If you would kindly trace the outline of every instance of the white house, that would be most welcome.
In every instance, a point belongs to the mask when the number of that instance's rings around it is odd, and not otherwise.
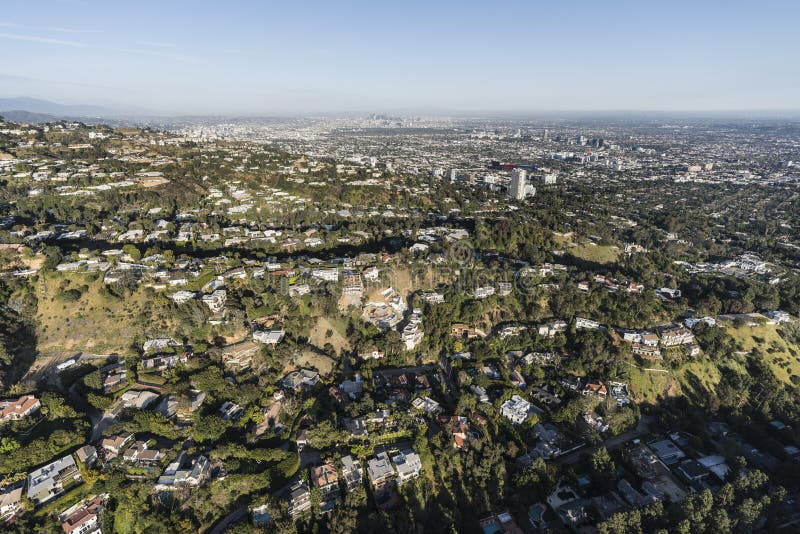
[[[522,424],[527,418],[531,409],[532,404],[518,395],[514,395],[502,404],[500,410],[501,414],[508,419],[514,424]]]

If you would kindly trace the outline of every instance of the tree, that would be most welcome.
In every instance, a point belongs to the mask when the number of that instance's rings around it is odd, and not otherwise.
[[[215,415],[197,417],[194,422],[192,430],[194,440],[198,442],[217,441],[225,432],[230,424],[220,417]]]
[[[14,439],[10,437],[3,437],[0,441],[0,454],[5,454],[11,452],[20,448],[19,442]]]
[[[141,253],[139,249],[134,245],[129,243],[123,246],[122,249],[123,252],[131,257],[133,261],[138,261],[141,257]]]
[[[42,265],[42,270],[54,270],[58,264],[62,262],[63,256],[60,248],[56,246],[48,246],[44,248],[43,253],[45,255],[45,259]]]
[[[326,449],[345,440],[345,434],[340,430],[336,429],[330,420],[323,420],[308,430],[308,445],[315,449]]]
[[[612,475],[615,470],[615,465],[608,451],[605,447],[600,447],[592,453],[591,460],[592,469],[594,474],[601,477],[606,477]]]

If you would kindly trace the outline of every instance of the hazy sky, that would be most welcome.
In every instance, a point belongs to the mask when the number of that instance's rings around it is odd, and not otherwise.
[[[163,113],[258,113],[306,111],[557,110],[721,110],[800,109],[800,1],[741,0],[538,1],[356,1],[290,2],[218,0],[49,1],[3,0],[0,14],[0,97],[30,96],[68,103],[127,105]]]

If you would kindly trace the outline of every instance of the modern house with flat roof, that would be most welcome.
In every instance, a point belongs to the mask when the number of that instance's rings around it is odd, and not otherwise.
[[[82,481],[81,475],[75,462],[70,454],[27,474],[27,497],[38,504],[46,502],[59,495],[72,485]]]

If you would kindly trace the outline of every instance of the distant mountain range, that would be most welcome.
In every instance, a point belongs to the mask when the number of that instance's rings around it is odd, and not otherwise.
[[[90,105],[67,105],[45,100],[27,97],[17,97],[15,98],[0,98],[0,110],[22,110],[31,112],[58,115],[93,116],[107,115],[115,111],[102,106]]]
[[[80,104],[76,105],[64,104],[41,99],[26,97],[15,97],[13,98],[0,98],[0,116],[12,121],[35,123],[47,122],[68,119],[82,120],[84,122],[97,122],[97,119],[124,118],[142,114],[145,110],[137,109],[117,109],[96,105],[86,105]]]

